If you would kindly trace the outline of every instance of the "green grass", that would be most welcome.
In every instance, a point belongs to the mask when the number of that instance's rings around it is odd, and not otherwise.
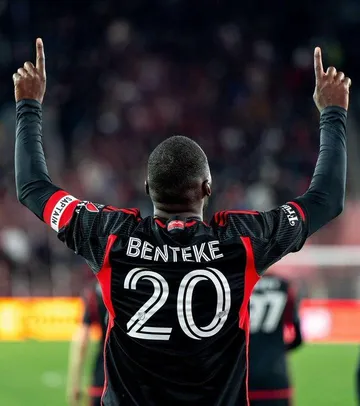
[[[68,343],[55,343],[27,341],[20,343],[0,343],[0,404],[5,406],[66,406],[64,391],[65,387],[68,350]],[[293,378],[296,388],[296,406],[355,406],[354,385],[355,368],[358,356],[358,347],[354,345],[308,345],[291,356]]]
[[[357,365],[359,348],[355,345],[308,345],[291,356],[291,362],[296,393],[296,401],[295,406],[355,406],[355,372]]]

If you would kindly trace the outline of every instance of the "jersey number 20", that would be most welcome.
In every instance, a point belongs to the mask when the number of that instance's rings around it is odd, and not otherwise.
[[[180,326],[186,335],[193,339],[199,340],[203,338],[211,337],[220,331],[227,319],[231,304],[230,286],[226,278],[219,270],[212,268],[190,271],[182,280],[179,286],[177,298],[177,314]],[[153,284],[154,290],[153,294],[149,300],[131,317],[127,324],[127,334],[131,337],[150,340],[169,340],[172,331],[172,327],[158,327],[145,325],[149,320],[166,302],[169,294],[169,285],[162,275],[156,272],[142,268],[135,268],[128,273],[124,282],[124,288],[135,290],[139,280],[148,280]],[[215,316],[212,321],[206,326],[201,327],[196,325],[193,317],[192,306],[193,293],[196,286],[199,281],[207,281],[212,282],[217,292]]]

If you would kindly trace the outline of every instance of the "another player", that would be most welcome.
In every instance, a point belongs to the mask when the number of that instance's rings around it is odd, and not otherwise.
[[[86,290],[84,297],[84,312],[81,325],[72,342],[70,353],[67,395],[69,406],[79,406],[81,401],[82,387],[82,379],[84,372],[84,366],[89,343],[91,326],[95,324],[100,326],[101,330],[101,336],[93,367],[92,380],[92,385],[89,389],[90,406],[101,406],[101,397],[103,390],[105,376],[104,375],[104,359],[103,355],[107,324],[107,311],[102,299],[100,284],[94,284]]]
[[[17,121],[15,161],[17,191],[19,200],[56,231],[61,241],[86,259],[102,286],[103,298],[109,312],[109,322],[105,347],[106,381],[102,402],[106,406],[124,405],[145,406],[163,405],[180,406],[235,406],[247,404],[247,344],[249,329],[248,302],[254,285],[267,268],[288,253],[298,251],[309,236],[340,213],[344,205],[346,168],[346,125],[350,80],[333,68],[323,72],[320,49],[315,52],[316,80],[315,101],[321,113],[320,126],[320,153],[314,176],[309,189],[304,195],[269,212],[246,212],[224,211],[215,214],[210,224],[203,223],[203,210],[211,191],[211,174],[205,153],[193,140],[179,136],[169,138],[156,147],[149,157],[146,189],[154,205],[154,216],[142,218],[137,209],[123,209],[81,201],[51,183],[42,146],[41,104],[45,93],[45,62],[42,40],[37,40],[37,67],[27,61],[14,76]]]
[[[299,347],[302,343],[300,321],[297,309],[297,301],[294,291],[287,281],[273,273],[264,276],[256,285],[250,300],[250,357],[249,380],[249,395],[251,406],[291,406],[292,392],[288,373],[287,360],[287,352]],[[285,344],[284,339],[284,331],[286,327],[291,328],[294,333],[291,342]]]

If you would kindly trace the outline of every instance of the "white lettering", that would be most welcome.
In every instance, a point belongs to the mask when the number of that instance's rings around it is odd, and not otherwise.
[[[201,262],[202,257],[205,261],[209,262],[210,260],[210,258],[204,253],[205,243],[202,243],[198,251],[198,247],[194,245],[193,248],[193,249],[195,256],[196,262]]]
[[[51,214],[50,219],[50,225],[55,231],[59,231],[59,228],[61,217],[65,210],[69,205],[72,202],[76,200],[76,198],[70,195],[67,195],[60,199],[55,206]]]
[[[192,253],[187,251],[191,251],[191,247],[187,247],[185,248],[181,248],[182,254],[182,258],[184,262],[195,262],[190,258],[192,257]],[[189,258],[191,259],[188,259]]]
[[[139,238],[131,237],[130,237],[128,245],[126,254],[131,257],[136,257],[140,255],[140,251],[141,241]]]
[[[180,248],[178,247],[169,247],[173,252],[173,262],[177,262],[177,252],[181,251],[180,250]]]
[[[159,246],[155,246],[148,242],[135,237],[130,237],[129,240],[126,253],[129,257],[139,257],[145,260],[150,261],[177,262],[181,261],[186,262],[207,262],[218,259],[223,258],[224,254],[220,250],[219,241],[204,242],[199,245],[195,245],[186,247],[172,247],[167,245]],[[169,258],[169,249],[172,254]]]
[[[289,205],[285,205],[281,206],[282,211],[283,210],[287,217],[290,225],[293,226],[295,226],[296,222],[299,220],[295,210]]]
[[[154,247],[153,245],[146,241],[144,241],[141,253],[141,258],[148,260],[152,260],[152,256],[146,255],[147,252],[153,252],[151,251],[155,248]]]
[[[210,255],[213,260],[223,258],[224,256],[222,253],[216,254],[216,252],[220,251],[219,247],[214,247],[214,245],[219,245],[219,241],[212,241],[208,243],[210,254]]]
[[[160,256],[164,262],[168,262],[168,247],[169,246],[165,245],[163,247],[163,253],[160,248],[161,247],[157,247],[155,248],[154,261],[158,261],[159,257]]]

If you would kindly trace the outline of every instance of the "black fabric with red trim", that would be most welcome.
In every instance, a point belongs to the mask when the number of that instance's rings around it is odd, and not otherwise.
[[[143,405],[150,399],[153,404],[191,405],[206,404],[226,405],[245,404],[246,394],[245,376],[246,348],[249,320],[246,301],[257,278],[255,270],[260,273],[287,253],[299,250],[307,237],[338,214],[342,209],[345,187],[346,157],[345,130],[346,112],[336,107],[325,109],[321,116],[321,149],[313,180],[307,193],[293,202],[265,213],[249,212],[217,212],[210,228],[199,220],[185,228],[181,234],[185,238],[181,244],[162,227],[161,222],[150,217],[141,219],[138,209],[119,209],[94,203],[82,202],[52,184],[48,174],[41,139],[41,105],[35,101],[26,100],[17,103],[16,160],[16,183],[19,200],[58,232],[58,237],[70,248],[82,256],[97,275],[102,286],[103,297],[110,315],[106,356],[108,379],[105,405],[119,404],[121,400],[134,406]],[[210,339],[194,339],[184,333],[190,326],[180,327],[177,313],[179,285],[189,271],[212,276],[216,284],[231,292],[231,301],[224,327]],[[143,272],[142,268],[157,275],[157,282],[168,287],[165,306],[152,315],[153,326],[171,326],[172,336],[163,347],[153,340],[142,340],[130,336],[127,322],[153,293],[148,280],[140,281],[136,287],[125,288],[124,279],[134,272]],[[193,309],[196,324],[206,326],[214,315],[214,288],[204,281],[195,296],[197,302]],[[185,258],[178,258],[174,249],[165,260],[146,256],[147,251],[172,244]],[[198,260],[194,252],[194,261],[186,261],[188,253],[196,247]],[[134,252],[128,251],[130,237],[135,241]],[[218,313],[218,324],[224,315],[223,311]],[[225,277],[226,284],[219,278],[219,273]],[[134,370],[140,381],[133,379]]]
[[[126,239],[137,226],[141,218],[139,215],[139,210],[135,211],[127,209],[108,210],[107,206],[100,208],[98,212],[88,211],[85,206],[80,203],[74,211],[72,217],[66,225],[60,229],[57,237],[76,253],[84,257],[94,273],[98,273],[102,266],[109,235],[116,233],[121,235]]]
[[[225,233],[225,238],[231,239],[237,236],[250,236],[251,242],[254,253],[256,269],[259,275],[266,271],[266,269],[286,255],[291,252],[295,252],[301,249],[308,235],[307,222],[303,220],[304,211],[299,211],[298,204],[290,203],[267,212],[245,211],[223,211],[215,214],[211,224],[218,227],[220,232]]]

